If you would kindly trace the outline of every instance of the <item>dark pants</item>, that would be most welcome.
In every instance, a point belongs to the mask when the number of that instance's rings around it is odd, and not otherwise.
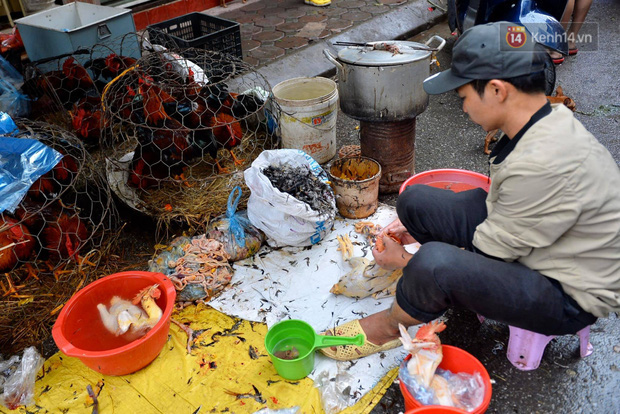
[[[428,322],[440,316],[450,307],[466,308],[488,318],[521,328],[548,335],[556,335],[574,333],[596,321],[596,317],[586,312],[569,296],[565,293],[559,283],[517,262],[507,262],[478,253],[472,243],[475,228],[487,217],[485,202],[486,192],[480,189],[456,193],[423,185],[415,185],[407,188],[399,197],[397,203],[398,217],[409,232],[422,246],[409,262],[398,285],[396,299],[399,306],[412,317],[423,322]]]

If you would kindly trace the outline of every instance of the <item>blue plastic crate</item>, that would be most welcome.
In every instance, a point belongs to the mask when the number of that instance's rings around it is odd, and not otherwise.
[[[28,56],[31,61],[37,61],[57,56],[71,53],[79,49],[90,48],[96,44],[109,45],[113,51],[117,39],[129,33],[135,33],[135,26],[131,10],[121,8],[95,5],[76,1],[76,2],[43,11],[39,13],[22,18],[15,21],[23,41]],[[135,36],[135,45],[127,48],[127,42],[124,42],[124,55],[140,58],[140,49],[137,36]]]

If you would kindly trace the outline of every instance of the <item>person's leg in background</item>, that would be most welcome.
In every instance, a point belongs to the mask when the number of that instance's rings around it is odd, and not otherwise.
[[[571,21],[576,0],[568,0],[568,1],[561,19],[560,22],[563,27],[568,35],[568,28],[571,22]],[[549,52],[549,53],[554,63],[557,64],[561,63],[565,60],[562,54],[553,50]],[[569,41],[569,52],[571,46]]]
[[[577,49],[576,44],[577,37],[582,27],[591,6],[593,0],[570,0],[575,2],[574,9],[572,12],[572,19],[571,24],[567,31],[568,37],[569,55],[573,55],[577,53]]]
[[[576,43],[578,39],[578,35],[584,23],[592,3],[592,0],[569,0],[561,20],[562,25],[566,31],[570,57],[577,54],[578,50]],[[551,51],[550,54],[555,63],[562,63],[563,57],[559,52]]]

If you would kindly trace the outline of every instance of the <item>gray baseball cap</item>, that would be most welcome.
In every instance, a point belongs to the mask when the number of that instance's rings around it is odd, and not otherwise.
[[[429,94],[441,94],[460,87],[474,80],[505,79],[535,73],[544,70],[544,58],[535,58],[538,53],[546,53],[543,48],[536,44],[528,31],[522,26],[508,22],[496,22],[483,25],[475,26],[465,31],[455,43],[452,54],[452,65],[451,69],[436,74],[426,79],[423,83],[424,90]]]

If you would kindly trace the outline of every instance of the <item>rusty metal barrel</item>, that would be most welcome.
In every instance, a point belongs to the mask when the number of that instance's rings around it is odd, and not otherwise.
[[[415,130],[416,118],[404,120],[403,121],[377,122],[360,121],[361,152],[363,156],[371,158],[379,162],[383,171],[379,183],[379,193],[386,194],[398,192],[402,183],[414,173],[415,169]]]

